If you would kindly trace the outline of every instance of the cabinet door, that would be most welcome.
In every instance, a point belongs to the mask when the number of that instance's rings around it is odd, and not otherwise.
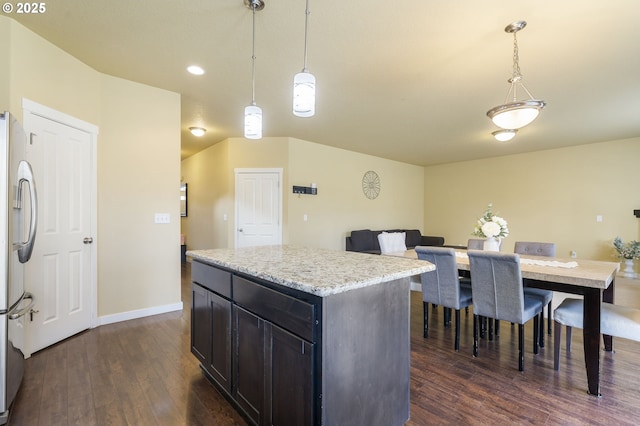
[[[271,378],[269,393],[267,400],[270,404],[271,419],[268,425],[313,425],[314,408],[313,393],[313,344],[306,341],[272,324],[270,330],[270,351],[266,351],[270,360],[267,364],[268,372],[267,377]]]
[[[209,307],[211,318],[211,351],[210,362],[208,370],[216,381],[228,392],[231,393],[231,308],[232,302],[212,292],[209,292]]]
[[[209,291],[192,282],[191,322],[191,351],[198,360],[205,368],[210,364],[211,354],[211,319],[208,295]]]
[[[234,356],[233,397],[251,419],[257,424],[263,424],[265,386],[264,375],[265,371],[264,364],[264,335],[265,321],[234,304],[233,310],[234,326]]]

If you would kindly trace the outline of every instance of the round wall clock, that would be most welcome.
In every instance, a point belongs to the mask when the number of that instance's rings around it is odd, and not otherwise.
[[[367,171],[364,175],[362,179],[362,189],[365,196],[370,199],[374,199],[377,198],[380,192],[380,179],[378,175],[375,171]]]

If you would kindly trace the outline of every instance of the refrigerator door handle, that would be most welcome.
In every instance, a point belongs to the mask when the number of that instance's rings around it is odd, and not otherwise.
[[[16,199],[18,208],[21,208],[22,198],[23,184],[27,184],[29,188],[30,202],[31,207],[30,216],[30,226],[28,236],[26,241],[14,245],[14,248],[17,248],[19,261],[24,264],[30,259],[35,241],[37,226],[37,198],[35,182],[31,166],[28,162],[23,160],[19,164],[17,174],[17,178],[18,182]]]
[[[35,301],[33,296],[30,292],[25,292],[22,296],[20,300],[14,305],[14,309],[10,310],[9,314],[8,316],[9,320],[14,320],[19,318],[23,316],[29,312],[34,305]],[[21,309],[16,311],[16,309],[20,303],[25,300],[30,300],[30,303],[25,307]]]

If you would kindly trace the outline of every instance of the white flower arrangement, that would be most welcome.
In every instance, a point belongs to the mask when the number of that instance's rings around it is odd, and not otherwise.
[[[509,235],[509,231],[507,221],[501,217],[494,215],[492,211],[492,204],[489,204],[483,216],[476,222],[475,229],[472,235],[484,238],[504,238]]]

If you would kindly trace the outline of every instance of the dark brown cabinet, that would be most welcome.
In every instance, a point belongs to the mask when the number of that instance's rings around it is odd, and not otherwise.
[[[271,327],[270,346],[269,375],[271,379],[270,388],[271,411],[270,415],[271,421],[268,425],[313,425],[313,406],[310,402],[314,400],[313,395],[313,389],[314,345],[274,325]]]
[[[409,419],[410,395],[409,279],[403,278],[375,283],[342,291],[339,286],[327,292],[320,286],[302,291],[298,282],[291,280],[289,269],[266,280],[263,273],[248,274],[246,263],[228,264],[234,252],[223,252],[222,259],[207,255],[207,259],[230,266],[218,266],[194,259],[192,266],[192,279],[194,286],[192,351],[202,364],[202,370],[219,391],[225,395],[251,424],[271,426],[344,425],[401,426]],[[330,273],[325,281],[334,279]]]
[[[235,363],[233,377],[234,381],[233,394],[235,400],[255,424],[264,424],[265,386],[265,367],[264,362],[265,356],[265,338],[264,334],[265,322],[250,312],[236,306],[234,310]]]
[[[197,284],[192,283],[192,307],[191,338],[191,351],[205,368],[227,392],[231,392],[231,322],[232,302]]]
[[[194,261],[192,268],[191,352],[195,355],[207,373],[211,375],[226,392],[231,392],[232,338],[231,329],[232,302],[230,298],[231,292],[231,274],[226,272]]]
[[[315,334],[316,305],[281,293],[257,283],[210,266],[194,262],[192,268],[192,299],[191,350],[209,376],[244,413],[251,422],[257,425],[306,425],[319,424],[320,393],[314,387],[315,348],[314,339]],[[229,279],[229,299],[213,290],[226,291]]]
[[[313,351],[314,345],[269,322],[262,319],[238,306],[234,306],[234,330],[235,341],[234,398],[244,411],[256,424],[267,425],[313,425]]]

